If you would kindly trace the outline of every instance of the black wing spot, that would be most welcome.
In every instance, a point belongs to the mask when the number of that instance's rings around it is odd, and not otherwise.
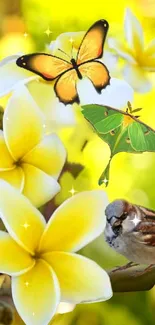
[[[107,116],[108,116],[108,111],[105,111],[104,115]]]
[[[130,138],[126,138],[125,142],[126,140],[126,143],[130,144],[131,142]]]
[[[111,133],[110,134],[113,136],[115,135],[115,131],[113,130],[109,132]]]
[[[146,135],[148,135],[150,132],[150,130],[148,130],[143,133]]]

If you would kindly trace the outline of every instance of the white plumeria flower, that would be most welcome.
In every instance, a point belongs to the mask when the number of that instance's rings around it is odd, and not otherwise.
[[[35,100],[37,104],[44,114],[46,119],[46,124],[49,130],[55,130],[63,127],[74,126],[76,122],[75,114],[73,109],[71,105],[66,105],[66,106],[57,99],[53,89],[53,86],[49,83],[45,82],[42,78],[36,75],[31,72],[21,68],[16,65],[16,60],[23,54],[12,55],[4,59],[0,62],[0,97],[4,96],[12,92],[19,86],[23,83],[27,87],[30,93]]]
[[[108,273],[93,261],[76,253],[80,249],[89,243],[101,234],[104,230],[106,222],[104,211],[108,203],[108,200],[105,192],[101,190],[88,191],[79,193],[67,200],[55,210],[47,224],[43,216],[30,202],[26,197],[22,195],[14,188],[4,181],[0,180],[0,213],[4,224],[8,232],[0,231],[0,272],[11,276],[12,294],[14,303],[19,314],[26,325],[48,325],[50,321],[57,311],[60,302],[66,302],[74,305],[84,302],[106,301],[112,297],[112,290]]]
[[[65,302],[61,302],[58,307],[57,312],[59,314],[63,314],[71,312],[75,309],[76,305],[72,303]]]
[[[155,72],[155,38],[150,42],[146,48],[144,42],[144,38],[142,26],[138,20],[128,8],[126,11],[124,24],[125,40],[123,43],[118,40],[114,38],[109,39],[109,47],[114,50],[115,50],[118,55],[125,60],[125,65],[123,71],[124,77],[127,82],[133,87],[135,91],[143,93],[150,91],[152,87],[151,79],[149,73],[150,72]]]
[[[66,160],[66,151],[59,137],[55,134],[46,134],[46,125],[43,121],[44,117],[30,94],[24,85],[17,88],[9,100],[3,116],[3,131],[0,129],[0,153],[1,157],[0,162],[0,178],[5,180],[15,187],[31,200],[31,201],[36,207],[40,207],[51,199],[60,191],[60,187],[57,181]]]
[[[125,81],[114,78],[110,79],[110,84],[106,88],[102,90],[101,94],[98,94],[92,83],[89,79],[85,78],[85,79],[79,81],[77,85],[78,94],[79,96],[81,105],[94,104],[99,104],[108,106],[113,107],[117,109],[120,109],[126,106],[128,101],[132,102],[133,98],[134,92],[130,85]]]

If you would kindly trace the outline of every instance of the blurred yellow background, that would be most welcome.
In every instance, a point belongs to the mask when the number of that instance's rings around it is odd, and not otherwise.
[[[109,36],[118,36],[123,39],[124,35],[123,19],[126,7],[129,7],[142,23],[146,41],[155,37],[155,0],[132,0],[128,1],[124,0],[107,0],[89,1],[79,0],[75,1],[34,0],[0,0],[0,59],[19,52],[29,53],[37,51],[44,51],[52,41],[61,33],[70,31],[85,31],[98,19],[105,18],[110,24]],[[110,301],[102,303],[78,306],[72,313],[57,316],[51,324],[56,325],[147,325],[154,325],[155,321],[155,289],[149,292],[114,294],[114,296]],[[78,191],[93,188],[98,188],[97,182],[100,175],[108,161],[110,152],[108,146],[104,143],[94,134],[90,130],[83,118],[80,116],[78,124],[74,129],[62,131],[61,137],[64,141],[68,151],[68,161],[87,166],[75,180],[69,171],[62,175],[61,182],[62,190],[56,199],[57,205],[66,198],[70,196],[69,190],[73,187]],[[119,198],[124,198],[134,203],[155,209],[155,153],[134,154],[120,153],[113,159],[111,167],[110,184],[106,190],[110,201]],[[82,253],[95,260],[105,269],[120,265],[126,262],[124,258],[112,251],[104,242],[103,235],[99,239],[82,250]],[[135,93],[133,107],[142,107],[141,119],[155,129],[155,87],[151,91],[143,95]],[[6,99],[0,98],[0,104],[4,107],[6,103]],[[81,147],[86,140],[90,140],[82,152]],[[23,325],[17,318],[13,325]],[[50,36],[45,32],[49,29],[51,31]],[[151,78],[154,79],[155,75],[152,74]]]

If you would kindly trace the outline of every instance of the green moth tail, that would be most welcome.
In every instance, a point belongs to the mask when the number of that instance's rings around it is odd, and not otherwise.
[[[105,184],[106,188],[108,186],[109,182],[110,167],[112,156],[109,161],[107,166],[101,175],[98,182],[99,185]]]

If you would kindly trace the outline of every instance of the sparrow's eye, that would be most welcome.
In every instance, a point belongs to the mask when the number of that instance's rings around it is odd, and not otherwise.
[[[118,236],[119,235],[122,228],[123,227],[119,224],[115,224],[117,223],[113,224],[112,229],[115,235]]]

